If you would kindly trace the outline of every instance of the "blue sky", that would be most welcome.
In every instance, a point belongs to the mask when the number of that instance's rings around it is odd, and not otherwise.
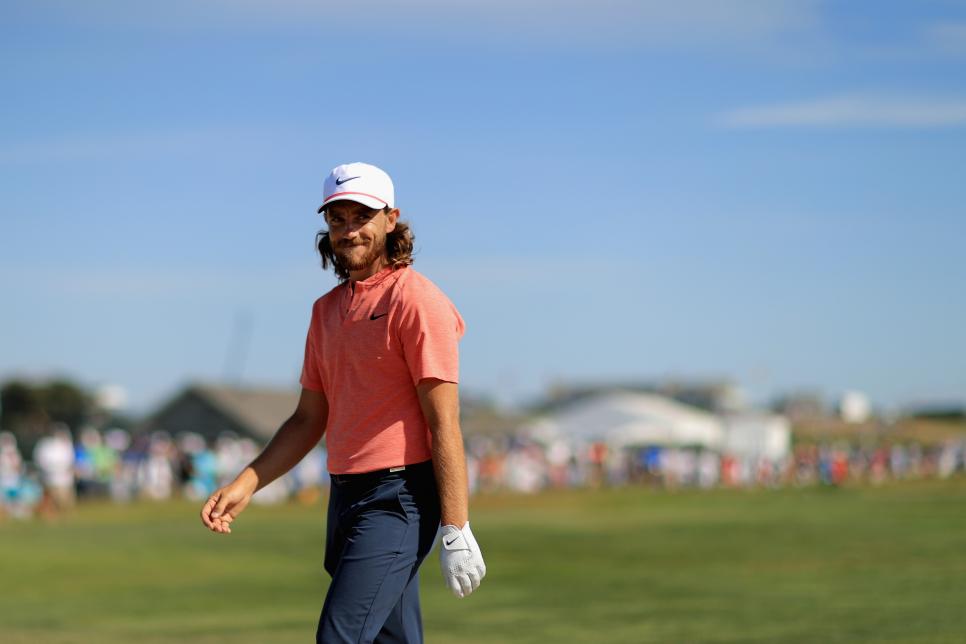
[[[962,169],[966,140],[966,2],[829,2],[761,0],[461,2],[178,1],[162,3],[10,1],[0,6],[0,191],[0,377],[67,374],[91,385],[115,382],[128,388],[132,410],[146,410],[187,381],[231,377],[250,384],[296,386],[311,302],[337,283],[319,268],[313,246],[323,179],[332,166],[357,159],[381,165],[394,177],[399,205],[417,232],[417,268],[444,288],[469,325],[461,349],[463,387],[508,402],[529,400],[555,381],[730,377],[758,401],[791,389],[863,390],[882,406],[966,399],[966,189]]]

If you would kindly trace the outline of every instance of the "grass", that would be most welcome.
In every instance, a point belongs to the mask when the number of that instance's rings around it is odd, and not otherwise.
[[[838,489],[655,492],[639,488],[550,492],[535,496],[489,495],[473,499],[472,520],[490,571],[479,592],[457,601],[443,588],[435,552],[422,570],[424,620],[428,642],[910,642],[962,642],[966,631],[966,477],[952,479]],[[0,640],[3,644],[97,642],[287,643],[311,641],[328,579],[322,569],[323,515],[321,506],[249,507],[229,535],[208,534],[197,519],[197,504],[174,502],[86,506],[56,523],[0,523]]]

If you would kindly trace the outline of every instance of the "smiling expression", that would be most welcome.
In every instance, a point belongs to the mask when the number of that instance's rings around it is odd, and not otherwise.
[[[324,211],[331,246],[341,265],[351,272],[365,270],[375,262],[385,263],[387,233],[394,231],[399,209],[374,209],[353,201],[341,200],[329,204]]]

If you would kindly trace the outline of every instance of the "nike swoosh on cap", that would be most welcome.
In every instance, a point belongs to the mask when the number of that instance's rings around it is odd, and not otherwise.
[[[359,176],[355,176],[355,177],[344,178],[340,179],[336,179],[336,184],[340,186],[346,182],[356,179],[360,178]]]

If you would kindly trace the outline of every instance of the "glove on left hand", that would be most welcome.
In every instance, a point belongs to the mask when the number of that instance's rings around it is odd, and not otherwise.
[[[440,563],[445,583],[457,597],[462,598],[473,592],[479,585],[486,573],[486,569],[479,546],[474,537],[468,521],[461,530],[454,525],[445,525],[440,528],[441,534]]]

